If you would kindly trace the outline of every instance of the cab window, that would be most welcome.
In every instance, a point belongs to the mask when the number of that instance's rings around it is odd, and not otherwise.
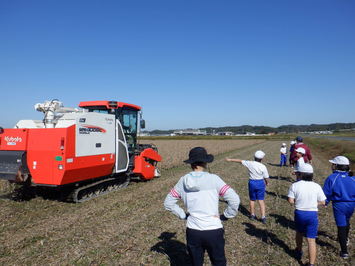
[[[123,128],[126,133],[135,134],[137,134],[137,111],[127,110],[123,110],[122,113],[122,124]]]
[[[92,112],[99,113],[101,113],[108,114],[108,110],[99,110],[96,109],[92,110]]]

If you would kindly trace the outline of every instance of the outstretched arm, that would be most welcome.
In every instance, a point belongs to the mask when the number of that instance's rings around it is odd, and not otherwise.
[[[243,163],[242,162],[242,160],[238,159],[226,158],[226,161],[231,162]]]

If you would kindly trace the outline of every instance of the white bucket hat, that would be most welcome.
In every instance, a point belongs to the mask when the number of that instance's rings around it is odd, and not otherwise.
[[[344,156],[337,156],[333,159],[328,161],[331,162],[332,164],[341,165],[348,165],[350,164],[349,159]]]
[[[282,143],[282,146],[286,146],[286,143]]]
[[[254,157],[258,159],[263,159],[265,155],[265,153],[263,151],[259,150],[255,152]]]
[[[293,139],[291,142],[290,140],[290,145],[292,145],[296,143]]]
[[[297,170],[297,172],[308,173],[313,173],[313,169],[312,165],[311,165],[307,163],[302,163],[304,164],[300,164]]]
[[[304,148],[300,147],[295,150],[295,151],[299,153],[306,154],[306,152]]]

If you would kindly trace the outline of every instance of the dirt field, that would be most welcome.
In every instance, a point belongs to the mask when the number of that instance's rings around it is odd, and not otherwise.
[[[152,141],[146,140],[139,141],[144,144],[154,143],[157,147],[159,152],[162,156],[163,160],[159,167],[162,169],[168,169],[172,167],[180,165],[182,161],[188,157],[189,150],[194,147],[199,146],[205,147],[209,153],[215,154],[219,154],[234,150],[239,149],[243,147],[263,142],[263,140],[257,140],[252,140],[189,140],[156,140]]]
[[[132,183],[124,189],[81,204],[72,204],[38,198],[21,202],[11,200],[11,194],[0,193],[0,243],[0,265],[190,265],[185,250],[185,223],[163,209],[163,202],[166,195],[179,178],[189,170],[188,166],[182,165],[177,167],[163,170],[160,178],[145,183]],[[237,217],[225,222],[226,252],[229,265],[299,265],[293,256],[294,240],[293,208],[289,206],[285,198],[291,182],[290,169],[275,166],[279,160],[279,150],[280,142],[269,141],[245,146],[217,155],[210,167],[211,172],[218,174],[237,191],[241,198],[240,212]],[[224,161],[225,156],[237,158],[250,159],[257,148],[264,150],[267,155],[265,161],[271,176],[271,183],[268,188],[266,201],[268,218],[268,223],[264,225],[258,221],[250,221],[247,216],[248,212],[247,172],[242,166]],[[332,209],[328,207],[320,210],[319,215],[320,223],[318,243],[318,265],[351,265],[351,260],[344,261],[338,257],[339,249],[336,239],[336,229],[332,214]],[[330,171],[330,164],[320,154],[314,153],[315,180],[321,184]],[[349,254],[355,254],[355,243],[353,238]],[[354,235],[355,224],[353,217],[351,235]],[[206,256],[206,266],[210,264]],[[221,203],[221,212],[225,205]],[[175,152],[180,149],[177,145]],[[202,144],[196,142],[194,146]],[[303,261],[307,261],[307,254]]]

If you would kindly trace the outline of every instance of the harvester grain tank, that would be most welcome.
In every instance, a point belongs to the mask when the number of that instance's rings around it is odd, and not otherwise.
[[[34,105],[36,110],[44,113],[44,120],[20,120],[14,128],[4,129],[0,128],[0,178],[28,186],[51,187],[65,191],[70,191],[68,197],[75,202],[81,202],[123,187],[127,186],[132,178],[144,180],[148,180],[160,175],[157,164],[161,159],[156,147],[151,144],[138,144],[137,135],[139,127],[144,128],[145,121],[141,119],[141,107],[123,102],[111,101],[97,101],[81,102],[78,108],[66,108],[58,99]]]

